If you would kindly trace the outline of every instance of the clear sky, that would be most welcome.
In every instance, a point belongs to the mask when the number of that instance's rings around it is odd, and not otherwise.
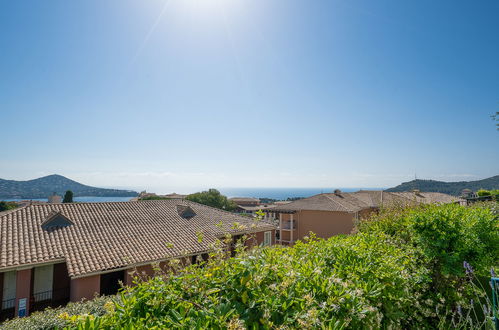
[[[0,138],[4,149],[0,154],[0,178],[24,180],[55,173],[95,186],[138,187],[161,193],[215,187],[389,187],[417,177],[453,181],[478,179],[499,174],[499,134],[489,116],[499,109],[499,0],[464,1],[448,0],[389,1],[353,0],[140,0],[30,1],[0,1]]]

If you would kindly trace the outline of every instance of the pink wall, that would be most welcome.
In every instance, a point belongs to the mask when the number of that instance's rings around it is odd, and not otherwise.
[[[93,299],[96,293],[99,294],[100,292],[100,275],[91,276],[74,279],[71,280],[71,289],[70,300],[73,302],[80,301],[84,298],[87,299]]]
[[[132,286],[133,284],[134,277],[138,276],[141,280],[146,280],[154,275],[154,271],[152,265],[143,265],[145,266],[141,266],[129,269],[126,270],[125,280],[124,284],[128,286]]]
[[[259,232],[251,234],[248,235],[248,239],[245,244],[250,247],[255,246],[257,246],[263,243],[264,241],[264,232],[266,231],[261,231],[263,232]],[[271,230],[272,234],[271,235],[272,238],[271,243],[273,246],[275,243],[275,230]]]
[[[30,308],[29,303],[31,290],[32,274],[32,269],[27,269],[23,270],[18,270],[16,273],[16,298],[15,315],[18,316],[19,299],[26,298],[26,311],[28,316],[29,308]]]
[[[298,229],[297,227],[298,235],[293,239],[301,239],[305,236],[309,235],[310,232],[314,232],[318,237],[325,238],[340,234],[350,234],[354,227],[354,214],[345,212],[321,211],[301,211],[299,216]]]

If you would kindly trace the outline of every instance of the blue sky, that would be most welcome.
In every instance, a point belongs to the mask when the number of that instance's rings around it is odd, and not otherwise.
[[[92,185],[142,188],[157,192],[182,191],[212,187],[388,187],[418,177],[453,181],[478,179],[499,174],[499,136],[489,115],[499,110],[499,1],[463,1],[209,0],[17,1],[0,2],[0,97],[1,125],[0,136],[4,149],[0,157],[0,178],[25,180],[55,172]]]

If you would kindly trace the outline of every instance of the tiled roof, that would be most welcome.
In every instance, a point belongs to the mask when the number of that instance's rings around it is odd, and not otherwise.
[[[164,195],[161,197],[164,197],[174,199],[183,199],[187,197],[187,195],[179,194],[175,193],[171,193],[171,194]]]
[[[170,200],[97,203],[78,203],[33,205],[10,211],[0,213],[0,271],[13,267],[65,259],[70,277],[75,277],[111,269],[187,255],[205,252],[216,239],[226,233],[253,232],[275,229],[275,226],[263,221],[255,222],[253,219],[188,201]],[[55,211],[72,222],[69,226],[56,228],[42,229],[41,225],[48,217],[53,216]],[[196,215],[190,218],[181,217],[177,209],[178,205],[190,207]],[[248,229],[236,229],[234,222],[244,225]],[[202,242],[197,240],[202,232]]]
[[[260,202],[260,200],[256,198],[246,197],[233,197],[228,199],[236,203],[239,202]]]
[[[448,203],[465,202],[465,199],[464,199],[443,193],[435,192],[394,192],[393,194],[404,197],[409,199],[414,200],[419,203],[429,204],[432,203]]]
[[[350,195],[341,193],[341,197],[334,194],[320,194],[307,198],[298,200],[288,204],[279,206],[269,209],[273,211],[289,211],[310,210],[331,211],[350,212],[354,212],[368,207],[368,205],[362,201]]]
[[[377,208],[384,206],[405,205],[415,203],[449,203],[461,201],[460,199],[452,196],[440,193],[420,193],[417,197],[413,192],[401,193],[395,193],[380,191],[370,191],[362,190],[357,192],[347,193],[342,192],[336,193],[319,194],[311,197],[295,201],[289,204],[278,206],[268,210],[279,212],[290,212],[304,210],[333,211],[346,212],[357,212],[364,209],[373,208]]]

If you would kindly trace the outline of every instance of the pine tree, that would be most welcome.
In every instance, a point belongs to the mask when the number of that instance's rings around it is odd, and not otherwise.
[[[73,201],[73,192],[69,190],[65,193],[63,200],[63,203],[72,203]]]

